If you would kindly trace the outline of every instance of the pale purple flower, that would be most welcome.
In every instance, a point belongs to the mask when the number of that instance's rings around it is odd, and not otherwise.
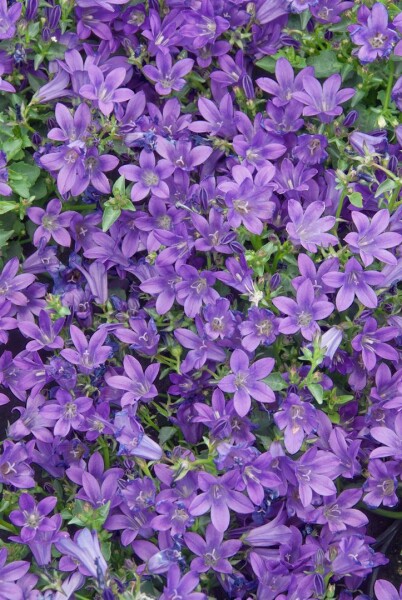
[[[259,527],[254,528],[247,532],[243,538],[244,542],[254,547],[261,547],[266,548],[272,546],[277,546],[291,542],[292,534],[291,529],[284,524],[286,519],[282,510],[280,510],[276,517],[269,522]]]
[[[362,332],[353,338],[351,343],[354,350],[361,352],[364,365],[368,371],[374,369],[377,361],[376,356],[393,361],[397,361],[399,357],[398,351],[385,342],[395,339],[399,333],[396,327],[385,327],[378,329],[377,321],[373,317],[369,317],[365,322]]]
[[[127,88],[120,87],[126,77],[128,71],[123,67],[119,67],[111,71],[105,78],[103,73],[100,68],[92,64],[87,68],[90,83],[82,86],[79,91],[81,96],[95,102],[104,115],[109,116],[112,112],[116,104],[127,101],[134,96],[134,92]]]
[[[375,427],[371,428],[370,433],[373,438],[382,445],[371,452],[370,458],[376,458],[391,457],[397,460],[402,460],[402,413],[400,412],[396,416],[393,429],[386,427]]]
[[[208,359],[217,362],[225,361],[225,351],[212,341],[208,337],[202,323],[200,316],[198,314],[195,318],[195,324],[197,329],[197,333],[185,328],[179,328],[174,331],[174,335],[181,345],[185,348],[190,350],[182,363],[180,368],[182,373],[187,373],[193,369],[199,369],[205,364]]]
[[[397,36],[394,30],[389,28],[388,15],[387,8],[382,4],[378,2],[373,7],[371,11],[364,5],[358,10],[358,24],[349,26],[353,43],[361,47],[355,52],[362,63],[370,63],[379,58],[386,58],[390,55],[393,45],[397,40]]]
[[[306,451],[294,464],[294,472],[297,480],[299,496],[303,506],[306,507],[310,504],[313,498],[313,491],[322,496],[330,496],[336,493],[336,488],[333,482],[335,478],[335,470],[338,466],[338,460],[331,453],[320,450],[315,446]]]
[[[331,216],[320,217],[325,210],[325,202],[315,201],[308,205],[305,211],[297,200],[290,199],[288,203],[289,216],[291,221],[287,224],[286,229],[293,244],[301,244],[307,251],[314,253],[317,252],[317,247],[326,247],[337,244],[338,240],[334,235],[327,233],[335,224],[335,217]]]
[[[133,165],[127,165],[119,168],[119,173],[129,180],[135,182],[131,192],[131,198],[133,202],[138,202],[144,199],[150,193],[160,198],[168,198],[170,193],[168,185],[164,180],[168,178],[173,172],[175,167],[165,159],[160,160],[156,163],[154,153],[143,150],[140,155],[139,160],[139,166]]]
[[[251,398],[263,403],[270,403],[275,402],[275,395],[271,388],[261,380],[268,376],[274,366],[274,359],[270,358],[265,358],[257,360],[250,366],[249,360],[247,355],[243,350],[237,349],[232,353],[230,360],[231,374],[225,376],[218,382],[218,386],[223,392],[234,393],[233,399],[235,410],[240,416],[244,416],[250,411],[251,405]]]
[[[104,328],[98,329],[92,336],[89,342],[83,332],[74,325],[70,325],[70,333],[71,339],[76,349],[66,349],[62,350],[61,355],[69,362],[78,366],[80,371],[85,374],[89,374],[98,366],[102,364],[110,357],[111,347],[103,344],[107,336],[107,330]]]
[[[109,386],[114,388],[123,390],[126,392],[121,399],[121,404],[123,407],[129,404],[135,404],[140,400],[147,403],[157,396],[158,392],[153,382],[154,382],[159,372],[160,365],[156,363],[149,365],[144,372],[141,365],[137,359],[132,356],[126,355],[123,360],[125,376],[117,375],[107,376],[106,380]]]
[[[14,257],[9,260],[4,266],[0,274],[0,300],[9,300],[13,305],[20,306],[26,306],[28,302],[27,296],[19,290],[25,290],[28,286],[34,282],[36,278],[33,274],[23,274],[17,275],[19,264],[18,258]]]
[[[284,443],[287,450],[290,454],[294,454],[299,451],[306,436],[312,433],[313,430],[317,428],[317,420],[316,409],[308,402],[302,402],[296,394],[291,393],[285,401],[280,405],[280,411],[275,413],[274,418],[276,424],[280,430],[284,430]]]
[[[0,456],[0,483],[13,486],[19,489],[35,487],[35,482],[33,478],[33,472],[27,461],[30,460],[29,454],[26,446],[21,442],[15,444],[8,440],[5,440],[2,447],[2,453]],[[1,570],[0,572],[0,582],[1,580]]]
[[[265,345],[271,345],[275,340],[279,331],[279,321],[271,311],[267,309],[260,309],[256,307],[253,307],[249,310],[247,319],[240,323],[239,330],[243,338],[242,341],[242,346],[249,352],[253,352],[260,344]]]
[[[185,83],[184,76],[190,72],[194,64],[193,59],[184,59],[177,61],[173,66],[171,54],[159,52],[156,55],[156,67],[151,65],[145,65],[143,68],[143,73],[152,81],[156,82],[155,88],[159,95],[166,95],[170,94],[172,90],[179,91],[184,87]]]
[[[235,320],[230,308],[230,303],[228,299],[220,298],[213,303],[206,305],[203,310],[203,316],[206,322],[204,326],[204,329],[207,335],[211,340],[222,339],[226,337],[230,338],[235,330]]]
[[[181,574],[180,568],[177,564],[173,564],[168,568],[167,581],[162,594],[158,600],[171,600],[175,598],[184,598],[187,600],[206,600],[207,596],[202,592],[195,592],[193,591],[197,586],[199,582],[199,577],[194,572],[190,571],[182,577]]]
[[[29,561],[14,561],[6,564],[8,552],[6,548],[0,548],[0,600],[24,600],[22,593],[22,591],[17,582],[29,571],[30,565]]]
[[[337,496],[336,495],[324,497],[322,506],[317,511],[314,521],[320,524],[325,524],[331,533],[346,531],[348,527],[353,528],[360,528],[368,523],[368,519],[366,515],[360,511],[352,508],[361,499],[362,493],[361,489],[353,488],[355,489],[346,489]]]
[[[184,312],[188,317],[193,318],[200,312],[202,305],[211,303],[219,299],[219,293],[212,287],[216,281],[215,276],[211,271],[199,271],[194,267],[190,265],[183,265],[178,270],[178,275],[182,278],[180,282],[176,284],[176,294],[177,300],[184,308]]]
[[[63,554],[68,556],[75,560],[83,570],[84,574],[89,575],[97,579],[101,575],[104,579],[107,569],[107,564],[102,553],[99,542],[98,535],[95,531],[91,532],[87,527],[79,531],[76,535],[74,541],[66,537],[59,540],[56,544],[57,549]]]
[[[388,581],[380,579],[375,582],[374,586],[374,590],[376,595],[376,600],[402,600],[402,583],[400,586],[398,591],[396,587]]]
[[[306,105],[303,111],[303,115],[308,116],[317,116],[322,123],[329,123],[342,113],[343,109],[339,106],[354,96],[355,92],[354,88],[345,88],[340,90],[342,80],[340,74],[334,74],[327,78],[322,86],[316,78],[309,75],[305,76],[303,80],[304,91],[294,93],[293,98]]]
[[[288,335],[300,331],[304,338],[310,341],[313,339],[314,335],[320,332],[320,328],[316,321],[326,318],[334,311],[334,304],[324,300],[316,300],[313,286],[310,280],[306,280],[298,289],[296,293],[296,301],[290,298],[283,296],[276,297],[272,301],[275,306],[283,313],[289,316],[280,320],[279,327],[279,331]]]
[[[75,213],[70,211],[61,212],[62,208],[62,202],[58,199],[52,199],[47,204],[45,210],[38,207],[30,207],[27,212],[29,219],[37,225],[33,238],[33,242],[37,247],[41,244],[43,239],[46,243],[52,238],[59,244],[66,247],[70,246],[71,242],[71,238],[67,228],[70,224],[72,218]]]
[[[274,96],[273,100],[273,104],[277,106],[283,106],[289,103],[293,98],[295,92],[299,92],[303,90],[303,85],[304,79],[307,75],[314,76],[314,71],[313,67],[307,67],[301,70],[295,78],[293,69],[287,58],[281,57],[276,61],[275,70],[276,83],[273,79],[264,77],[256,80],[257,85],[264,91],[269,94]]]
[[[60,103],[57,103],[55,109],[55,116],[59,127],[52,128],[47,135],[48,138],[56,141],[68,143],[73,146],[85,147],[85,140],[89,134],[88,129],[91,122],[91,115],[90,110],[87,104],[83,103],[77,108],[73,117],[67,107]]]
[[[16,2],[8,8],[7,0],[0,0],[0,40],[10,39],[14,37],[16,30],[16,24],[20,16],[23,6],[21,2]]]
[[[385,232],[389,224],[390,216],[388,209],[382,209],[377,212],[371,220],[361,212],[355,211],[352,212],[352,218],[357,230],[346,235],[345,240],[353,253],[360,253],[363,263],[366,267],[373,263],[375,258],[382,262],[392,265],[396,265],[397,261],[396,257],[386,249],[395,247],[402,243],[402,235],[394,232]]]
[[[398,483],[397,477],[399,473],[398,461],[390,461],[384,462],[379,459],[370,459],[367,469],[369,476],[365,482],[363,487],[365,494],[362,500],[370,507],[378,507],[382,504],[388,507],[392,507],[397,505],[399,500],[397,495]]]
[[[131,407],[130,406],[116,414],[113,422],[114,434],[120,446],[119,448],[118,455],[136,456],[148,460],[153,460],[158,461],[162,457],[163,452],[159,445],[154,442],[149,436],[145,435],[143,429],[136,419]]]
[[[19,498],[19,510],[13,510],[9,517],[11,522],[16,526],[21,527],[20,536],[24,543],[33,540],[36,536],[38,531],[48,531],[52,529],[51,525],[47,516],[55,507],[57,503],[57,498],[53,496],[47,497],[37,503],[33,497],[27,493],[23,493]]]
[[[56,420],[54,427],[54,435],[63,437],[67,436],[71,429],[76,430],[83,430],[85,422],[85,414],[92,406],[92,399],[85,396],[75,397],[69,392],[62,389],[58,389],[55,398],[58,403],[47,403],[42,409],[43,415],[47,418]]]
[[[20,331],[27,337],[33,340],[26,345],[27,351],[38,350],[43,348],[50,349],[61,349],[64,345],[64,340],[58,335],[62,330],[65,320],[64,318],[57,319],[53,322],[48,312],[42,309],[39,314],[38,325],[35,324],[29,321],[24,321],[19,324]]]

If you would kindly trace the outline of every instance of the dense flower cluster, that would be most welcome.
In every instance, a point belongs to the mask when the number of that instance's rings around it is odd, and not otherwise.
[[[402,516],[397,510],[402,482],[402,255],[402,124],[402,13],[396,3],[325,0],[68,0],[0,1],[0,399],[3,428],[0,449],[0,600],[114,600],[243,600],[397,600],[402,594],[382,573]]]

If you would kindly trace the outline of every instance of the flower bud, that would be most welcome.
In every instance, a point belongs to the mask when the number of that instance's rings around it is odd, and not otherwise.
[[[344,127],[350,127],[355,123],[359,116],[359,112],[355,110],[351,110],[345,117],[342,123]]]

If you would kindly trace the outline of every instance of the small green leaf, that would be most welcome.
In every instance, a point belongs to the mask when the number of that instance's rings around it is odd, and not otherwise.
[[[257,61],[256,62],[256,66],[257,66],[263,70],[269,72],[269,73],[273,73],[275,72],[276,60],[272,57],[267,56],[262,59]]]
[[[14,210],[18,207],[18,203],[11,201],[4,201],[0,200],[0,215],[7,213]]]
[[[281,373],[272,373],[264,379],[264,382],[274,391],[280,391],[288,388],[288,383],[284,380],[280,374]]]
[[[336,404],[343,405],[341,404],[346,404],[354,399],[354,396],[352,395],[341,395],[343,396],[338,396],[336,399]]]
[[[380,196],[386,192],[394,190],[396,186],[396,182],[390,179],[387,179],[379,185],[375,193],[375,198],[379,197]]]
[[[329,77],[331,75],[335,73],[339,73],[342,69],[342,65],[337,59],[336,53],[331,50],[324,50],[318,54],[310,57],[307,60],[307,64],[314,67],[315,71],[315,76],[319,78]]]
[[[313,396],[317,403],[321,405],[323,403],[324,393],[323,387],[319,384],[318,384],[312,383],[314,384],[310,384],[307,386],[310,392]]]
[[[116,181],[113,186],[112,190],[114,195],[118,195],[123,196],[125,193],[125,178],[122,174]]]
[[[357,192],[353,192],[348,196],[350,203],[354,206],[359,207],[357,208],[362,208],[363,204],[363,197],[361,193]]]
[[[176,427],[165,426],[160,429],[159,436],[159,441],[160,445],[163,445],[170,439],[174,436],[176,432]]]
[[[8,161],[10,161],[17,156],[20,151],[22,148],[22,140],[20,139],[12,139],[8,140],[2,144],[2,151],[5,152]]]
[[[121,213],[121,209],[116,209],[109,206],[108,206],[104,208],[102,222],[102,230],[105,232],[114,224],[119,217]]]

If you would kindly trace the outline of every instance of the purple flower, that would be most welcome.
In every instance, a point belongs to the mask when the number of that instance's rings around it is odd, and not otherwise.
[[[174,334],[179,343],[185,348],[191,350],[181,365],[181,373],[187,373],[193,369],[200,369],[208,359],[217,362],[224,361],[226,357],[224,350],[208,338],[204,329],[200,316],[195,316],[195,324],[198,332],[196,333],[188,329],[179,328],[174,331]]]
[[[38,503],[36,503],[33,497],[27,493],[23,493],[19,498],[19,506],[20,510],[15,510],[10,513],[10,519],[13,524],[21,527],[20,536],[23,542],[25,543],[34,539],[38,531],[47,531],[52,529],[46,516],[53,511],[57,503],[57,498],[52,496],[45,498]]]
[[[292,152],[293,154],[298,160],[307,165],[315,165],[323,162],[328,158],[328,154],[325,150],[328,144],[328,141],[326,137],[322,135],[303,135],[298,136],[298,142]]]
[[[104,115],[108,116],[112,113],[115,104],[121,103],[129,100],[134,96],[134,92],[127,88],[119,88],[126,77],[127,73],[125,68],[121,67],[112,70],[105,78],[100,68],[92,64],[87,68],[90,83],[82,86],[78,92],[81,96],[90,100],[94,101]]]
[[[200,516],[210,511],[212,523],[217,531],[223,532],[228,529],[230,522],[230,509],[240,514],[248,514],[253,512],[254,507],[250,500],[243,494],[234,489],[236,484],[238,475],[234,471],[225,473],[222,477],[217,477],[205,472],[198,473],[198,484],[202,492],[191,503],[189,509],[190,513],[194,516]]]
[[[28,209],[27,214],[31,221],[38,225],[33,236],[33,242],[37,247],[41,244],[43,239],[46,243],[52,238],[59,244],[63,246],[69,247],[71,243],[71,238],[69,233],[66,228],[69,226],[72,218],[75,213],[71,211],[61,213],[62,207],[62,202],[58,199],[53,199],[48,202],[45,210],[38,207],[32,207]]]
[[[49,131],[47,137],[52,140],[68,143],[73,146],[85,147],[85,140],[89,134],[88,129],[91,122],[91,115],[89,107],[84,103],[77,108],[73,117],[69,110],[62,103],[57,103],[55,109],[55,116],[59,127],[53,128]]]
[[[280,545],[289,543],[292,537],[292,533],[290,528],[284,525],[285,517],[282,510],[280,510],[276,517],[269,522],[259,527],[254,528],[247,532],[243,538],[244,542],[254,547],[267,547]]]
[[[85,396],[74,398],[68,391],[61,389],[57,389],[56,396],[57,403],[47,403],[42,409],[42,414],[47,418],[57,420],[54,429],[54,435],[63,437],[67,436],[71,429],[76,430],[82,430],[85,422],[85,414],[92,406],[92,399]]]
[[[6,167],[7,163],[7,157],[4,152],[0,151],[0,195],[5,196],[10,196],[12,193],[12,188],[6,183],[8,180],[8,171]],[[1,76],[0,78],[0,90],[3,90],[7,84],[1,81]]]
[[[313,430],[317,428],[317,419],[316,410],[309,402],[302,402],[297,395],[291,393],[285,401],[280,407],[280,411],[275,413],[274,418],[275,422],[279,429],[284,430],[284,443],[287,450],[290,454],[294,454],[299,451],[306,436],[310,434]]]
[[[388,461],[385,463],[378,459],[369,460],[368,469],[369,476],[363,487],[365,494],[363,499],[366,504],[371,507],[378,507],[382,504],[385,506],[392,507],[398,505],[398,498],[397,494],[398,482],[397,478],[399,471],[398,462],[394,461]],[[379,435],[383,435],[383,430]]]
[[[139,289],[156,297],[155,309],[158,314],[164,314],[170,310],[176,298],[176,284],[182,279],[177,274],[173,267],[169,267],[156,268],[156,272],[155,276],[147,278],[147,280],[142,282]]]
[[[230,303],[227,299],[219,298],[213,303],[207,305],[203,311],[203,316],[206,322],[204,326],[204,329],[207,335],[211,340],[230,338],[234,332],[235,328],[235,320],[230,308]]]
[[[317,511],[317,515],[314,520],[320,524],[324,524],[328,527],[329,531],[333,533],[347,530],[347,527],[356,528],[362,527],[368,523],[368,519],[366,515],[360,511],[352,508],[361,498],[362,492],[360,489],[346,489],[337,496],[328,496],[323,498],[323,505]]]
[[[186,11],[184,16],[185,22],[184,26],[180,30],[181,35],[190,39],[193,48],[196,50],[203,48],[208,44],[212,44],[222,33],[228,29],[230,25],[229,21],[215,14],[216,10],[213,4],[210,0],[201,0],[200,7],[196,10]]]
[[[327,247],[338,243],[337,238],[333,235],[325,232],[329,231],[335,224],[335,217],[330,216],[322,217],[321,216],[325,210],[325,202],[315,201],[308,205],[304,212],[300,203],[294,199],[290,199],[288,203],[289,216],[291,221],[287,224],[286,229],[289,235],[291,241],[295,244],[300,244],[308,251],[313,253],[317,252],[317,247]]]
[[[272,302],[280,311],[288,316],[280,321],[279,327],[279,331],[288,335],[300,331],[304,338],[311,341],[316,333],[319,333],[320,328],[316,321],[326,318],[333,312],[334,308],[333,304],[325,300],[317,301],[315,298],[313,285],[310,280],[306,280],[298,289],[296,295],[297,301],[284,296],[275,297]]]
[[[229,244],[237,237],[231,230],[229,223],[225,221],[222,213],[212,207],[209,213],[209,220],[196,213],[191,214],[191,219],[195,228],[201,237],[197,238],[195,242],[195,248],[203,252],[210,251],[227,254],[233,253]]]
[[[138,351],[149,356],[157,355],[157,350],[160,337],[157,333],[157,328],[152,318],[148,322],[144,319],[137,318],[133,318],[129,320],[130,329],[126,328],[118,328],[114,333],[117,338],[126,343],[130,344],[130,348]]]
[[[327,78],[322,87],[318,80],[314,77],[307,75],[303,80],[304,91],[300,92],[295,92],[293,95],[294,99],[306,105],[303,111],[303,115],[308,116],[317,116],[322,123],[330,123],[336,117],[343,113],[343,109],[339,105],[345,102],[355,95],[355,90],[351,88],[340,89],[342,81],[340,74],[334,74]]]
[[[387,133],[382,131],[371,135],[355,130],[349,135],[349,141],[354,150],[362,156],[378,153],[383,153],[388,146]]]
[[[136,182],[131,191],[131,198],[134,202],[138,202],[144,199],[150,192],[159,198],[168,198],[170,193],[169,188],[165,181],[173,172],[175,167],[165,159],[155,162],[155,155],[151,152],[144,150],[140,153],[139,166],[131,165],[122,166],[118,172],[130,181]]]
[[[68,556],[75,560],[83,569],[85,574],[98,579],[101,575],[104,579],[107,569],[107,564],[103,556],[99,543],[98,535],[95,531],[91,532],[86,528],[77,533],[74,541],[66,537],[59,540],[56,544],[57,549],[63,554]]]
[[[376,355],[382,358],[394,361],[398,361],[399,355],[397,351],[391,346],[385,342],[395,339],[398,334],[398,330],[394,327],[386,327],[378,329],[377,321],[373,317],[369,317],[365,322],[362,332],[353,338],[351,343],[354,350],[362,353],[363,362],[367,370],[370,371],[376,366]]]
[[[128,376],[108,376],[106,380],[109,386],[117,389],[126,390],[121,399],[121,404],[123,407],[129,404],[135,404],[140,400],[147,402],[151,401],[159,393],[153,383],[159,373],[160,365],[156,363],[149,365],[144,372],[139,361],[132,356],[125,356],[123,361],[124,365],[124,371]]]
[[[376,308],[378,303],[377,297],[375,293],[368,285],[381,285],[384,279],[382,274],[375,271],[365,271],[355,258],[351,257],[346,264],[344,273],[332,271],[323,275],[323,282],[327,285],[334,288],[340,288],[336,297],[336,306],[339,311],[343,311],[351,306],[356,296],[361,303],[368,308]]]
[[[388,13],[386,7],[380,3],[375,3],[371,11],[364,5],[358,11],[358,20],[359,24],[349,26],[352,42],[360,47],[356,54],[362,63],[368,63],[372,62],[378,58],[386,58],[390,55],[393,46],[397,39],[396,33],[388,27]]]
[[[175,170],[186,171],[193,171],[198,166],[205,162],[213,152],[213,149],[204,145],[193,147],[191,143],[184,140],[179,140],[173,143],[163,138],[159,137],[157,143],[156,149],[158,153],[175,167]]]
[[[369,266],[373,262],[375,258],[387,264],[396,265],[397,261],[394,255],[389,252],[386,248],[392,248],[402,243],[402,235],[392,232],[388,232],[384,233],[388,226],[390,218],[389,210],[383,209],[377,212],[371,220],[364,214],[356,211],[352,211],[352,219],[358,231],[347,234],[345,240],[348,244],[352,252],[359,253],[365,267]]]
[[[35,487],[35,482],[32,476],[33,472],[28,464],[29,456],[26,446],[20,442],[14,445],[10,440],[5,440],[3,444],[3,451],[0,457],[0,483],[13,486],[17,488],[28,488]],[[0,579],[1,577],[1,570],[0,572]]]
[[[338,466],[338,461],[330,452],[319,451],[315,445],[302,455],[294,465],[294,472],[296,477],[300,499],[304,507],[310,505],[313,498],[313,491],[322,496],[330,496],[336,493],[336,489],[332,479],[335,479],[335,470]]]
[[[290,159],[286,158],[282,161],[280,168],[277,171],[275,177],[275,182],[279,193],[291,196],[293,200],[300,198],[302,192],[308,191],[311,184],[311,181],[317,173],[317,169],[305,169],[303,162],[298,162],[295,166]]]
[[[242,469],[242,478],[243,484],[251,501],[257,506],[262,506],[266,494],[266,490],[276,491],[280,489],[282,485],[281,479],[273,472],[272,467],[273,457],[268,451],[256,457],[254,452],[248,461],[247,458]]]
[[[195,592],[193,591],[197,586],[199,582],[199,577],[191,571],[187,573],[181,578],[180,566],[173,564],[168,568],[167,583],[159,600],[171,600],[175,598],[184,598],[187,600],[206,600],[206,595],[201,592]]]
[[[188,317],[193,318],[199,313],[203,304],[211,303],[220,298],[218,292],[212,288],[215,282],[215,275],[209,271],[203,271],[199,272],[196,268],[190,265],[183,265],[178,270],[178,274],[182,279],[176,286],[176,293],[178,302],[184,307],[184,312]]]
[[[0,274],[0,300],[8,300],[14,305],[21,306],[25,306],[28,302],[26,295],[19,290],[24,290],[35,281],[35,276],[32,274],[23,274],[17,275],[19,264],[18,258],[14,257],[5,264],[1,273]]]
[[[326,300],[328,292],[331,292],[331,286],[326,285],[324,279],[324,275],[335,270],[339,267],[339,260],[336,258],[330,258],[321,263],[317,270],[315,263],[314,263],[308,255],[300,253],[297,260],[298,264],[298,268],[301,275],[292,279],[292,285],[297,290],[306,280],[310,280],[313,286],[317,300]]]
[[[184,78],[192,69],[194,62],[192,59],[184,59],[177,61],[172,67],[172,58],[170,53],[166,53],[158,52],[156,55],[156,67],[151,65],[145,65],[143,68],[143,73],[152,81],[156,82],[155,88],[159,95],[166,95],[170,94],[172,90],[179,91],[183,88],[186,82]]]
[[[14,3],[9,9],[7,5],[7,0],[0,0],[0,40],[10,39],[14,37],[16,30],[16,23],[20,16],[22,9],[23,5],[19,2]]]
[[[219,381],[218,386],[224,392],[234,393],[233,401],[236,412],[241,416],[245,416],[250,411],[251,405],[251,398],[263,403],[270,403],[275,402],[275,395],[270,387],[261,380],[268,376],[274,366],[274,359],[270,358],[264,358],[256,361],[250,367],[247,355],[243,350],[237,349],[232,354],[230,360],[230,365],[232,373],[224,377]]]
[[[211,135],[231,139],[237,132],[236,126],[234,122],[234,112],[233,101],[229,93],[226,93],[219,102],[219,107],[212,101],[206,98],[200,97],[198,101],[198,111],[205,120],[198,120],[189,125],[189,130],[197,133],[207,133]]]
[[[132,409],[129,407],[117,413],[116,413],[113,424],[114,428],[114,434],[120,445],[118,455],[136,456],[148,460],[153,460],[158,461],[162,457],[163,452],[159,445],[154,442],[151,438],[144,434],[143,429],[136,419]]]
[[[34,340],[34,341],[28,343],[26,347],[29,351],[39,350],[43,348],[50,349],[59,349],[64,347],[64,340],[58,335],[62,330],[65,320],[64,318],[60,318],[53,322],[50,317],[49,313],[42,309],[39,314],[39,322],[37,326],[29,321],[24,321],[19,324],[19,328],[22,334]]]
[[[233,569],[230,563],[227,559],[237,553],[242,545],[241,540],[230,540],[223,542],[223,533],[219,531],[210,523],[206,528],[205,541],[199,534],[190,532],[184,534],[184,541],[187,546],[197,557],[191,561],[191,570],[197,573],[205,573],[211,569],[220,573],[231,573]]]
[[[11,598],[14,600],[24,600],[21,589],[17,583],[29,570],[30,566],[30,563],[26,561],[14,561],[6,564],[8,550],[5,548],[0,548],[0,600],[10,600]]]
[[[266,309],[261,309],[254,307],[248,311],[248,319],[244,320],[239,326],[239,329],[242,336],[242,346],[249,352],[253,352],[260,344],[269,345],[274,342],[278,334],[279,321],[272,312]]]
[[[332,0],[321,0],[318,2],[312,2],[309,7],[316,20],[321,23],[337,23],[341,21],[341,13],[349,9],[353,8],[354,3],[352,1]]]
[[[105,362],[110,357],[110,346],[102,345],[107,336],[107,329],[99,329],[94,333],[89,342],[82,331],[74,325],[70,325],[70,336],[76,350],[68,349],[62,350],[61,355],[69,362],[75,365],[78,365],[81,372],[87,374],[91,373],[94,369]]]
[[[399,589],[399,591],[388,581],[380,579],[375,582],[374,586],[374,590],[376,595],[377,600],[402,600],[402,583]]]
[[[307,75],[311,76],[314,75],[314,67],[307,67],[301,70],[295,78],[293,69],[287,58],[281,57],[276,61],[275,70],[275,74],[277,82],[269,78],[264,77],[256,80],[257,85],[264,91],[269,94],[274,96],[273,103],[276,106],[283,106],[288,104],[293,98],[295,92],[302,92],[304,79]]]
[[[394,422],[394,430],[387,427],[375,427],[371,428],[370,433],[374,439],[383,445],[375,449],[370,453],[370,458],[376,458],[391,457],[397,460],[402,460],[402,413],[398,413]]]

